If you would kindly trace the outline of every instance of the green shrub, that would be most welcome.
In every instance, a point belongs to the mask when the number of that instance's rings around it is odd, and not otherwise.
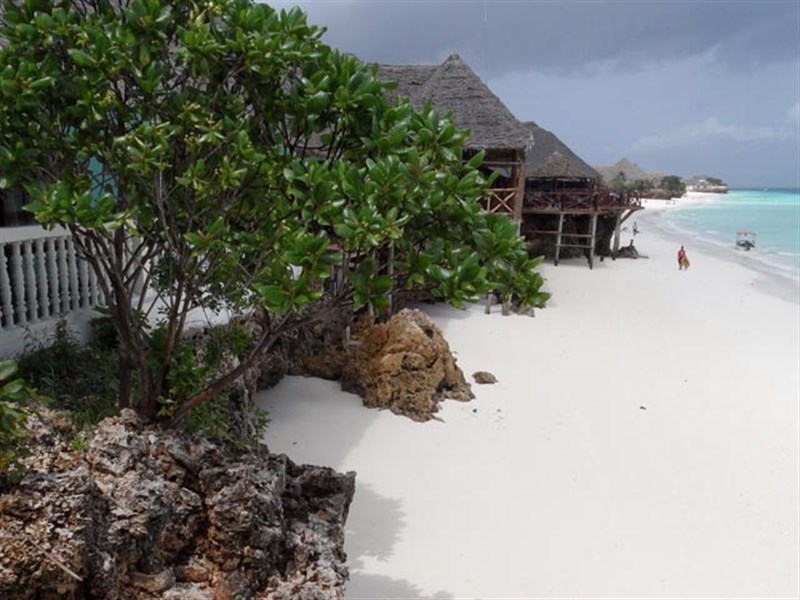
[[[256,406],[243,408],[224,394],[214,398],[210,401],[196,406],[189,414],[186,421],[186,426],[189,431],[202,434],[221,444],[229,451],[234,454],[254,448],[260,443],[269,422],[267,413]]]
[[[14,478],[18,473],[16,462],[20,445],[26,437],[25,431],[23,427],[26,417],[23,407],[30,395],[23,380],[15,377],[18,368],[14,361],[0,361],[0,477],[7,476]]]
[[[65,320],[61,320],[57,324],[49,345],[26,349],[18,359],[20,375],[40,393],[51,398],[53,407],[70,411],[78,427],[83,428],[94,424],[107,417],[117,413],[117,390],[116,357],[113,351],[98,344],[81,345],[71,332]]]
[[[170,401],[178,405],[198,389],[202,388],[217,373],[229,368],[228,363],[232,357],[241,358],[252,341],[241,326],[231,324],[224,326],[211,327],[200,349],[183,343],[173,355],[173,366],[169,371]],[[207,402],[196,406],[188,415],[186,425],[190,431],[201,432],[236,453],[256,446],[261,440],[268,423],[267,413],[256,406],[242,401],[232,386]]]

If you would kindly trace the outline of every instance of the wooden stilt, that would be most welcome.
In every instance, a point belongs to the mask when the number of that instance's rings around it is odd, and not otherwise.
[[[615,221],[615,232],[614,236],[612,256],[612,260],[616,259],[619,250],[621,231],[621,213],[617,213]]]
[[[591,233],[588,257],[590,270],[593,268],[593,264],[595,248],[596,240],[596,232],[597,220],[598,216],[595,212],[591,217]]]
[[[554,265],[557,266],[559,262],[559,257],[562,237],[564,213],[559,214],[559,218],[554,259]]]
[[[513,218],[520,225],[522,220],[526,178],[525,171],[525,162],[521,162],[514,170],[514,174],[516,175],[516,189],[514,201]]]

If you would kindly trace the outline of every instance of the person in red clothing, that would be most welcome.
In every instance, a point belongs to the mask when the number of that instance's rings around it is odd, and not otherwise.
[[[689,269],[689,263],[687,255],[685,250],[683,246],[681,246],[678,252],[677,257],[678,262],[679,266],[679,270],[685,269]]]

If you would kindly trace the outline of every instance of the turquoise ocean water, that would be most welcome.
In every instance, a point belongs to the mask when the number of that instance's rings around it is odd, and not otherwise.
[[[720,253],[745,260],[754,266],[796,279],[800,279],[800,189],[741,189],[718,195],[707,194],[708,203],[680,207],[680,199],[675,210],[665,211],[664,219],[670,228],[681,232],[687,236],[687,243],[691,240],[713,247]],[[756,247],[748,253],[735,246],[737,231],[746,230],[755,232]]]

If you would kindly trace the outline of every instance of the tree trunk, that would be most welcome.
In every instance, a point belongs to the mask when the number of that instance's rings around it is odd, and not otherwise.
[[[256,358],[269,350],[283,333],[291,328],[287,326],[290,321],[290,315],[286,314],[271,331],[265,331],[256,346],[240,363],[237,367],[209,385],[178,408],[170,420],[173,426],[186,417],[193,408],[211,399],[223,391],[252,366]],[[299,326],[304,320],[297,320],[291,327]]]
[[[132,380],[132,374],[130,366],[130,355],[127,342],[123,340],[122,336],[119,336],[118,361],[118,403],[121,408],[131,408]]]

